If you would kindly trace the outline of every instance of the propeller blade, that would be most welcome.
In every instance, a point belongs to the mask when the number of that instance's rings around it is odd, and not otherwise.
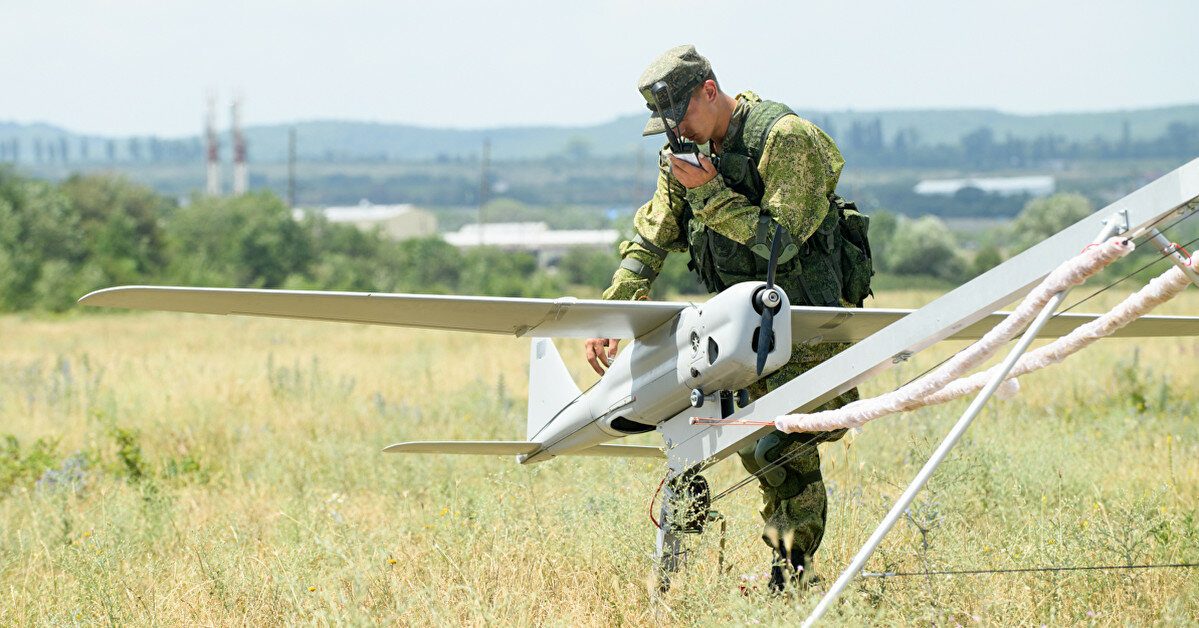
[[[782,226],[779,224],[775,231],[772,241],[766,279],[767,287],[773,287],[778,255],[779,254],[780,238]]]
[[[758,335],[758,340],[756,370],[756,375],[761,376],[763,370],[771,347],[771,343],[773,335],[773,324],[774,312],[772,308],[764,306],[761,324]]]
[[[757,351],[756,374],[761,377],[771,347],[771,341],[773,337],[773,327],[774,309],[762,301],[762,318],[758,333],[758,346]],[[773,290],[781,237],[781,224],[776,227],[772,241],[766,279],[766,290]]]

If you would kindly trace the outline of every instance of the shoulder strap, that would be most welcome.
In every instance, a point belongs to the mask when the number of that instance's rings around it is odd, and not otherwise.
[[[718,167],[727,185],[748,198],[755,204],[760,204],[765,189],[758,167],[770,131],[781,118],[795,113],[784,104],[771,101],[762,101],[752,107],[746,117],[743,127],[739,136],[722,156]]]
[[[788,115],[796,115],[789,107],[781,103],[770,101],[762,101],[751,110],[747,117],[743,134],[748,155],[755,166],[760,161],[769,133],[777,122],[782,118]]]

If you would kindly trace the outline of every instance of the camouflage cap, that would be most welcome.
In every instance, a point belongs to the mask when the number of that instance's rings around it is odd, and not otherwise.
[[[674,105],[670,106],[670,100],[663,96],[663,104],[668,108],[663,112],[672,127],[678,124],[686,112],[691,94],[700,85],[711,72],[711,67],[707,59],[697,53],[693,45],[685,45],[670,49],[653,61],[640,77],[638,84],[638,88],[652,114],[643,132],[643,136],[664,133],[666,129],[655,104],[652,88],[659,81],[665,82]]]

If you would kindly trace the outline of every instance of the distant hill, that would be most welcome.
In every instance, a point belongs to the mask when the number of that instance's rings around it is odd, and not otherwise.
[[[485,138],[490,140],[493,160],[539,159],[556,155],[618,156],[631,154],[638,145],[653,151],[663,143],[661,137],[640,138],[645,116],[640,113],[622,116],[603,124],[573,127],[510,127],[465,130],[351,121],[310,121],[284,125],[249,126],[246,130],[251,162],[283,162],[286,158],[288,131],[295,127],[300,159],[343,160],[455,160],[477,158]],[[853,126],[879,124],[884,141],[889,143],[898,131],[909,133],[922,145],[956,144],[962,136],[985,126],[990,127],[998,141],[1010,135],[1023,140],[1054,133],[1067,141],[1087,141],[1099,136],[1116,143],[1127,133],[1130,140],[1145,140],[1161,136],[1171,123],[1199,124],[1199,104],[1158,108],[1107,112],[1022,115],[982,109],[938,110],[832,111],[798,109],[798,113],[823,126],[840,144]],[[66,146],[69,161],[80,159],[86,149],[89,160],[113,153],[119,159],[160,154],[178,162],[203,159],[203,149],[199,134],[184,138],[120,138],[85,136],[47,124],[19,124],[0,121],[0,161],[12,161],[8,147],[15,138],[20,145],[20,158],[25,161],[34,160],[35,148],[50,161]],[[221,136],[223,152],[229,151],[227,129]]]
[[[248,127],[246,131],[248,142],[255,156],[272,161],[285,159],[288,130],[295,127],[297,134],[297,152],[303,155],[326,158],[345,158],[386,156],[390,159],[454,159],[480,156],[484,139],[490,139],[492,159],[538,159],[557,154],[565,154],[570,147],[597,155],[632,154],[639,143],[652,150],[661,145],[661,138],[641,140],[640,132],[645,122],[634,116],[625,116],[604,124],[578,127],[507,127],[469,130],[429,128],[406,125],[340,121],[315,121],[284,125]]]
[[[612,156],[631,153],[639,143],[647,150],[657,150],[665,141],[660,137],[640,138],[646,117],[639,113],[620,117],[605,124],[575,127],[511,127],[473,130],[441,129],[404,125],[338,121],[318,121],[247,128],[247,138],[257,159],[280,162],[285,158],[288,128],[297,128],[298,153],[314,157],[343,156],[349,158],[387,155],[391,159],[428,159],[478,156],[485,138],[490,138],[493,159],[535,159],[568,152],[572,146],[587,146],[593,155]],[[1114,141],[1120,138],[1127,120],[1131,140],[1148,139],[1161,135],[1171,122],[1199,123],[1199,105],[1144,110],[1040,115],[1034,116],[1008,114],[993,110],[947,110],[845,111],[835,112],[798,110],[799,115],[830,127],[829,132],[839,142],[855,122],[864,124],[879,120],[887,142],[901,129],[915,129],[919,141],[926,144],[955,144],[965,134],[988,125],[1000,140],[1008,134],[1027,139],[1055,132],[1068,141],[1086,141],[1098,135]]]
[[[814,121],[832,120],[832,135],[839,136],[855,122],[866,123],[877,119],[881,121],[884,136],[889,141],[900,129],[915,129],[921,142],[925,144],[955,144],[964,135],[984,126],[990,127],[999,140],[1010,134],[1018,138],[1027,139],[1051,133],[1056,134],[1068,141],[1087,141],[1099,136],[1111,141],[1120,140],[1127,121],[1130,140],[1148,140],[1162,135],[1172,122],[1199,124],[1199,104],[1159,108],[1100,112],[1022,115],[982,109],[851,111],[829,112],[799,110],[800,114]]]

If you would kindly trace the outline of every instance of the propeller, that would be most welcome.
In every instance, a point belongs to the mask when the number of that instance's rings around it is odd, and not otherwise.
[[[761,308],[762,317],[758,333],[756,374],[761,377],[773,340],[773,323],[775,310],[782,301],[774,286],[774,281],[781,238],[781,224],[776,226],[775,232],[772,240],[767,272],[766,287],[756,293],[755,299]]]

